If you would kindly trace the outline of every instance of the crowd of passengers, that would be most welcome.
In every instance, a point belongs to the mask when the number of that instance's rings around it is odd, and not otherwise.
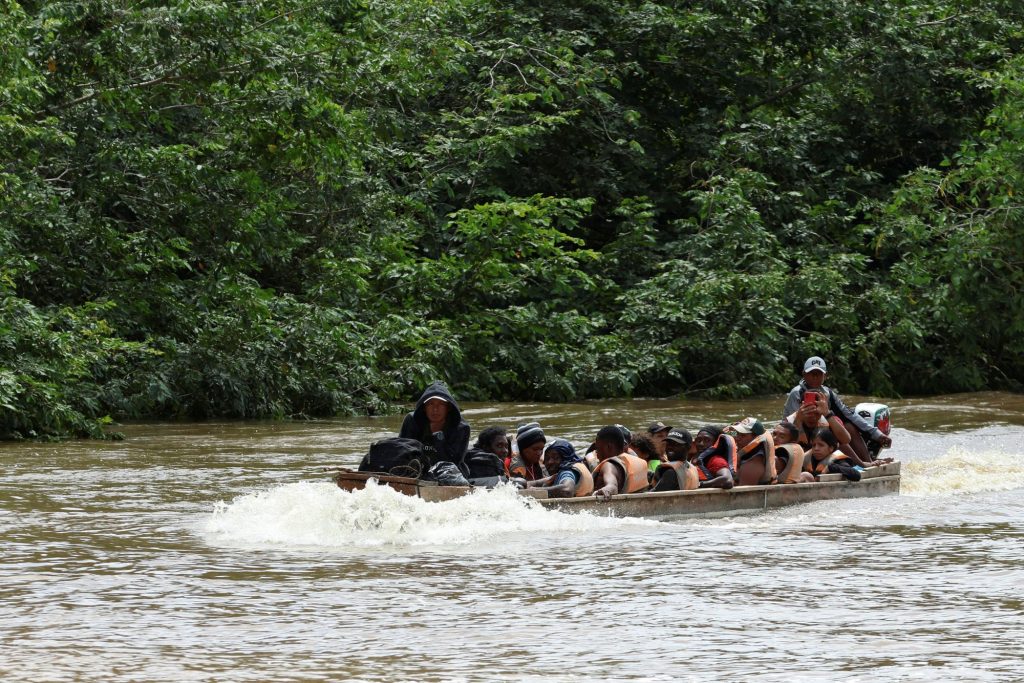
[[[569,440],[550,436],[537,421],[525,424],[511,432],[501,427],[487,427],[470,447],[470,429],[450,392],[441,382],[430,385],[404,420],[399,436],[418,441],[433,448],[441,460],[463,462],[469,452],[493,454],[502,463],[505,475],[520,487],[546,490],[549,497],[595,496],[604,499],[616,494],[706,488],[728,489],[738,485],[794,484],[815,481],[821,474],[841,474],[846,480],[859,481],[863,469],[890,462],[891,458],[873,459],[864,437],[882,447],[891,447],[891,438],[845,405],[836,392],[825,386],[826,362],[817,355],[806,360],[801,381],[788,393],[781,420],[769,430],[758,417],[746,417],[728,425],[703,425],[695,433],[657,421],[638,434],[617,423],[600,428],[591,444],[581,452]]]

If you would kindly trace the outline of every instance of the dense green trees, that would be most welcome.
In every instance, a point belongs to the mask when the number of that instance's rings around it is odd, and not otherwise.
[[[815,0],[706,3],[353,0],[306,4],[284,0],[0,1],[0,436],[101,434],[103,417],[299,416],[383,410],[433,378],[444,378],[466,399],[543,399],[694,392],[726,397],[783,390],[808,352],[827,354],[842,388],[887,393],[1019,388],[1024,378],[1024,235],[1020,197],[1024,192],[1024,62],[1014,57],[1024,37],[1024,9],[1007,0],[855,3]]]

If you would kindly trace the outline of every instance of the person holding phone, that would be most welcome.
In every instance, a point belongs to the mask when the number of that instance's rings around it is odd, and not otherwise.
[[[847,443],[840,436],[836,434],[841,450],[849,456],[857,465],[866,466],[874,464],[869,455],[862,433],[887,448],[893,444],[891,438],[876,427],[871,425],[851,408],[845,405],[837,393],[824,384],[827,372],[826,361],[818,356],[811,356],[804,362],[802,380],[789,392],[783,411],[783,418],[787,419],[799,410],[803,410],[804,406],[817,403],[817,397],[806,398],[808,393],[814,392],[825,397],[825,411],[820,411],[822,416],[828,419],[830,414],[836,414],[850,438]]]
[[[836,438],[840,449],[850,444],[851,436],[839,416],[829,409],[827,396],[822,392],[814,390],[807,390],[801,400],[798,409],[794,412],[785,417],[785,421],[792,423],[799,432],[797,441],[805,450],[809,448],[815,431],[821,428],[830,430]]]

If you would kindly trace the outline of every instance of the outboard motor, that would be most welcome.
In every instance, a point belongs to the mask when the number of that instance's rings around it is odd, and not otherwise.
[[[889,435],[891,428],[891,416],[889,406],[883,404],[866,402],[857,404],[854,410],[858,415],[866,420],[868,424],[878,428],[884,435]],[[868,433],[861,432],[872,459],[877,459],[882,447],[878,442],[872,439]]]

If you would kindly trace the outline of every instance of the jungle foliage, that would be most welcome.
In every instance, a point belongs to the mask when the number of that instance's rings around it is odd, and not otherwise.
[[[829,357],[833,385],[882,395],[1021,387],[1024,375],[1024,60],[1024,6],[1015,0],[921,1],[762,0],[693,2],[478,0],[241,0],[0,0],[0,437],[101,435],[105,421],[130,417],[309,416],[380,410],[415,397],[427,380],[444,378],[462,399],[537,400],[685,393],[730,397],[784,391],[811,352]]]

